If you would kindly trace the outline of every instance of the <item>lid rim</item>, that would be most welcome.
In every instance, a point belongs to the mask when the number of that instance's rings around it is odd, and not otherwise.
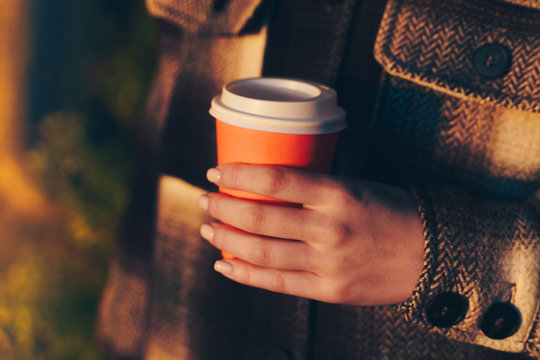
[[[217,113],[211,109],[210,114],[217,120],[235,126],[248,129],[271,132],[293,134],[307,134],[311,135],[331,133],[341,131],[347,128],[346,116],[344,112],[339,116],[329,118],[322,124],[312,121],[307,120],[303,121],[293,120],[294,121],[272,119],[273,124],[270,124],[266,121],[253,121],[254,116],[238,116],[238,113],[232,114]],[[256,120],[261,120],[258,115]]]
[[[337,93],[332,89],[324,85],[308,81],[292,78],[261,77],[236,80],[224,85],[221,93],[212,99],[209,111],[212,116],[221,121],[240,127],[257,130],[296,134],[321,134],[339,131],[347,128],[346,113],[337,103]]]

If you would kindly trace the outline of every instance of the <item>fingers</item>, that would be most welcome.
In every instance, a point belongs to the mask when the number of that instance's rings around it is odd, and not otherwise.
[[[238,258],[253,264],[270,268],[278,268],[284,270],[305,270],[313,268],[313,248],[302,242],[267,238],[240,231],[229,226],[221,224],[206,224],[201,227],[201,235],[213,245],[219,249],[233,255]]]
[[[328,198],[327,191],[332,189],[333,182],[328,179],[325,175],[306,172],[289,168],[274,166],[239,164],[229,164],[225,165],[221,165],[216,168],[210,169],[207,173],[208,180],[226,188],[245,191],[285,201],[310,205],[315,205],[323,202]]]
[[[226,164],[207,171],[207,179],[223,188],[249,192],[287,202],[304,205],[299,208],[242,199],[219,193],[210,193],[199,197],[199,205],[211,215],[226,224],[205,225],[201,229],[201,235],[219,249],[232,255],[236,258],[218,261],[215,265],[216,271],[237,282],[271,291],[329,302],[348,302],[349,286],[343,281],[334,281],[334,277],[324,275],[324,269],[328,267],[329,257],[320,257],[321,250],[342,240],[350,231],[333,218],[337,211],[330,211],[338,204],[346,203],[339,196],[346,188],[340,180],[326,175],[305,172],[285,167],[241,164]]]
[[[318,276],[310,272],[281,270],[266,268],[251,264],[238,259],[229,259],[215,262],[214,269],[229,278],[243,284],[275,292],[314,299],[320,298],[322,282]]]
[[[251,233],[267,236],[285,239],[301,240],[308,242],[317,242],[320,235],[324,233],[325,218],[323,214],[313,210],[288,207],[235,198],[227,195],[216,193],[211,193],[203,196],[199,199],[200,206],[207,211],[211,216],[235,227]]]

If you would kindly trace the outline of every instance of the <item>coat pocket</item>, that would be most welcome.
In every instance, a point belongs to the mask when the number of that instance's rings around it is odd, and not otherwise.
[[[540,112],[540,14],[538,2],[529,0],[511,0],[507,1],[485,0],[470,1],[466,0],[390,0],[381,25],[375,47],[375,56],[386,71],[390,74],[457,97],[471,99],[487,104],[500,105],[518,110]]]

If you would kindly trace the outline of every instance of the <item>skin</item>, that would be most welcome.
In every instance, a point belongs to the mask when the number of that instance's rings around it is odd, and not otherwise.
[[[216,261],[214,269],[227,277],[240,283],[277,292],[333,303],[359,305],[378,305],[399,303],[410,297],[423,269],[424,253],[424,239],[421,218],[409,194],[402,189],[370,182],[354,180],[274,166],[239,164],[229,164],[210,169],[207,174],[209,181],[226,188],[242,190],[301,205],[297,207],[270,204],[236,198],[220,193],[209,193],[199,198],[199,205],[216,219],[231,226],[215,222],[201,226],[201,235],[218,249],[232,254],[235,258]]]

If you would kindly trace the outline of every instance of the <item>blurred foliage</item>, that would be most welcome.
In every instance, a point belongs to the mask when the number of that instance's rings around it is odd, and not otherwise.
[[[94,343],[93,337],[97,305],[107,275],[108,261],[119,222],[128,198],[132,159],[133,134],[142,111],[154,61],[154,25],[145,12],[143,1],[98,0],[93,6],[98,10],[93,21],[96,25],[83,49],[82,61],[75,66],[80,77],[66,80],[80,101],[60,104],[57,108],[48,109],[47,113],[28,129],[33,135],[25,157],[47,197],[55,204],[55,211],[45,225],[20,220],[21,224],[10,224],[24,230],[11,232],[1,242],[17,247],[14,258],[0,267],[0,359],[62,360],[73,359],[92,360],[105,359]]]
[[[39,127],[39,141],[29,153],[29,164],[39,173],[48,196],[62,205],[66,232],[75,247],[82,250],[92,250],[107,251],[113,239],[112,235],[127,199],[131,161],[130,155],[122,143],[114,138],[109,138],[106,142],[94,143],[89,139],[86,125],[88,120],[83,113],[56,113],[47,117]]]

